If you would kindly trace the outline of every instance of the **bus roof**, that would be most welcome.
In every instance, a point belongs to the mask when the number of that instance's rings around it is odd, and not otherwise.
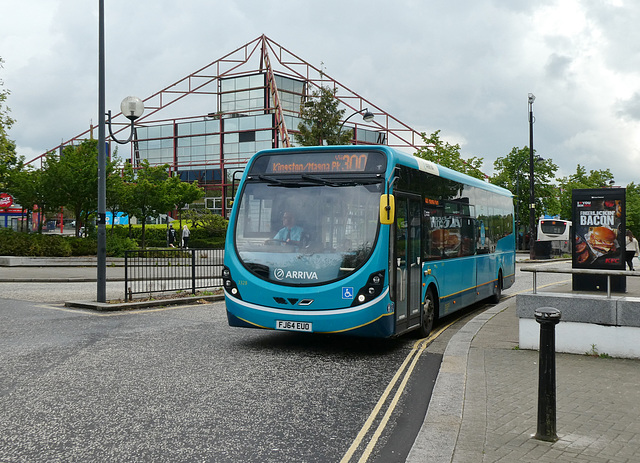
[[[425,163],[432,165],[426,168],[427,171],[444,178],[466,184],[506,196],[513,196],[513,194],[508,190],[499,186],[489,183],[454,170],[422,159],[410,154],[390,148],[387,149],[393,153],[397,164],[405,165],[416,169],[425,170]],[[435,172],[431,169],[435,168]]]
[[[269,154],[283,154],[298,151],[304,152],[313,151],[371,151],[375,150],[384,152],[395,165],[402,165],[431,173],[440,177],[466,184],[502,195],[512,197],[512,192],[506,189],[456,171],[452,169],[439,165],[415,156],[384,145],[329,145],[325,146],[310,146],[272,149],[260,151],[254,155],[250,162],[252,162],[259,156]]]

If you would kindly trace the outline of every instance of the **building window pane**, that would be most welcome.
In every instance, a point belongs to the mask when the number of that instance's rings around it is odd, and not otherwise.
[[[250,131],[248,132],[243,132],[239,133],[239,142],[242,143],[247,142],[251,142],[255,141],[256,137],[256,135],[255,131]]]
[[[256,74],[258,75],[254,75],[250,76],[250,83],[251,87],[257,87],[261,86],[263,87],[265,86],[264,79],[264,74]]]
[[[238,122],[237,118],[228,118],[230,119],[225,119],[225,121],[224,128],[226,132],[235,131],[239,130],[238,129]]]
[[[266,115],[261,115],[256,117],[256,128],[272,128],[272,115],[270,114],[264,114]]]
[[[239,130],[251,130],[256,128],[256,118],[254,117],[243,117],[238,119],[239,122],[238,127],[239,125]]]

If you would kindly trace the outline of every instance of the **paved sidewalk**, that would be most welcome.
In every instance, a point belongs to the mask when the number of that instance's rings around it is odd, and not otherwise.
[[[533,439],[537,425],[538,351],[518,350],[518,321],[515,310],[516,298],[512,297],[477,316],[453,336],[446,349],[427,415],[407,462],[444,462],[467,463],[490,462],[520,463],[539,462],[640,462],[640,360],[599,358],[583,355],[556,354],[557,440],[554,444]]]

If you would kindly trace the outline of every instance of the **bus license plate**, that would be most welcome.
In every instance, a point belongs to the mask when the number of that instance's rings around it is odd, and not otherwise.
[[[306,332],[312,332],[312,323],[308,322],[288,321],[276,320],[276,329],[281,330],[297,331]]]

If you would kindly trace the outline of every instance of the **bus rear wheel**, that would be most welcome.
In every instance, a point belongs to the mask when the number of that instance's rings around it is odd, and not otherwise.
[[[491,302],[496,304],[500,302],[503,284],[502,271],[499,271],[498,278],[496,282],[496,288],[494,294],[491,299]]]
[[[425,300],[423,306],[422,321],[419,329],[419,333],[420,337],[427,337],[430,333],[433,327],[435,316],[435,310],[436,306],[435,297],[432,289],[428,289],[426,295]]]

